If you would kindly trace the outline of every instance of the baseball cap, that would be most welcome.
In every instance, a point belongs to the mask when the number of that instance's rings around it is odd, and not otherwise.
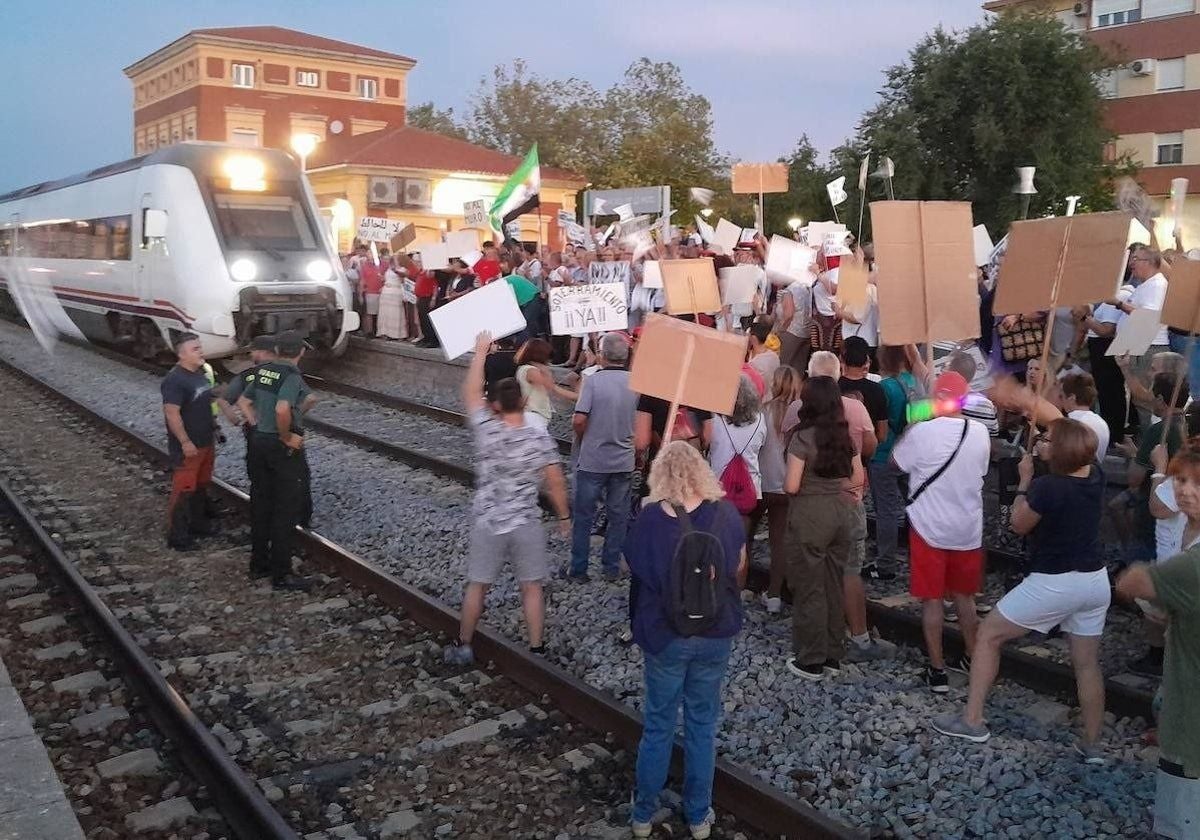
[[[255,351],[263,351],[276,352],[276,337],[273,335],[261,335],[254,337],[250,345],[250,350]]]
[[[934,383],[934,397],[938,399],[947,399],[962,400],[969,392],[969,384],[962,375],[954,371],[946,371],[939,375]]]
[[[309,344],[301,333],[295,330],[288,330],[279,333],[276,339],[277,352],[282,356],[287,357],[291,357],[298,356],[305,348],[312,349],[312,345]]]

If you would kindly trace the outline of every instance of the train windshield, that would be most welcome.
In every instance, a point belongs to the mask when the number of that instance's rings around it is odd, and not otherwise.
[[[218,193],[213,196],[217,219],[227,250],[307,251],[319,249],[318,238],[303,203],[291,196],[244,192],[240,193]]]

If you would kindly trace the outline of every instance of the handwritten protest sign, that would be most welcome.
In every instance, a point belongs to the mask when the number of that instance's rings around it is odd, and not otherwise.
[[[713,260],[708,258],[681,260],[659,260],[659,266],[663,281],[667,313],[672,315],[719,312],[722,306]]]
[[[485,200],[478,200],[465,202],[463,213],[465,226],[471,228],[486,229],[490,229],[490,223],[485,205]]]
[[[361,241],[366,242],[389,243],[391,239],[402,231],[409,224],[400,220],[394,220],[383,217],[368,216],[360,218],[356,232],[357,238]]]
[[[627,329],[628,323],[628,309],[624,284],[619,283],[565,286],[551,288],[549,294],[551,332],[555,335],[584,335],[590,333]]]
[[[628,287],[630,280],[630,263],[623,261],[605,262],[593,261],[589,266],[589,283],[595,285],[615,283],[621,283]]]
[[[517,304],[515,294],[508,282],[495,282],[473,291],[430,312],[429,318],[437,334],[447,359],[453,359],[472,349],[478,334],[487,330],[496,339],[516,333],[526,328],[526,321]]]
[[[747,346],[747,338],[650,312],[646,317],[630,373],[629,387],[635,392],[660,398],[672,403],[672,408],[681,405],[726,415],[732,412]]]
[[[573,212],[561,209],[557,213],[557,222],[560,228],[565,228],[570,225],[577,224],[576,218]]]

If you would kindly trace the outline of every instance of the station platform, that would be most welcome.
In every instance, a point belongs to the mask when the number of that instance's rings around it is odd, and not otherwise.
[[[31,725],[26,709],[13,685],[2,660],[0,660],[0,840],[84,840],[85,836],[69,803],[43,743]]]

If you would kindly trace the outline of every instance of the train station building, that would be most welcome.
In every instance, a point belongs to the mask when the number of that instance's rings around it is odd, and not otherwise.
[[[178,142],[197,140],[290,150],[294,135],[311,135],[318,142],[304,163],[319,205],[328,211],[347,202],[355,220],[370,215],[413,222],[419,241],[440,241],[442,233],[463,227],[463,203],[483,198],[490,204],[521,158],[406,125],[408,74],[417,62],[414,58],[274,26],[195,29],[124,69],[133,87],[134,117],[132,142],[135,155]],[[573,208],[584,179],[575,173],[542,166],[541,208],[521,218],[521,239],[561,245],[556,211]],[[349,249],[354,226],[343,222],[339,227],[339,249]]]

